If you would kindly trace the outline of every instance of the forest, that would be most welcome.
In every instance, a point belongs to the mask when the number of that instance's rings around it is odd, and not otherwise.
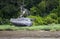
[[[24,3],[25,7],[26,8],[30,11],[30,15],[27,17],[35,19],[33,22],[33,25],[46,25],[54,23],[55,24],[60,24],[60,0],[24,0],[24,1],[23,3],[23,0],[0,0],[0,25],[5,24],[10,24],[10,21],[8,21],[12,18],[17,18],[20,14],[21,13],[19,7]]]

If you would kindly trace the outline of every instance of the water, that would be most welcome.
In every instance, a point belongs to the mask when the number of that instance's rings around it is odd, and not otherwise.
[[[20,38],[11,38],[7,37],[4,37],[0,38],[1,39],[60,39],[60,38],[32,38],[28,37]]]

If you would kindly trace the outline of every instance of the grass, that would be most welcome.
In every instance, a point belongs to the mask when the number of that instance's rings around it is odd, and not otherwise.
[[[60,31],[60,24],[52,24],[48,25],[43,25],[37,26],[25,27],[19,27],[12,25],[0,25],[0,31],[4,31],[8,30],[9,31],[22,30],[39,30],[52,31]]]

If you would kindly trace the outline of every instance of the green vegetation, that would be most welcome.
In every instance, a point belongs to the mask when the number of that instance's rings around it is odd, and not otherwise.
[[[0,25],[0,31],[5,31],[5,30],[9,31],[13,31],[14,29],[14,31],[21,30],[39,30],[52,31],[59,31],[60,29],[60,24],[51,24],[47,25],[43,25],[37,26],[25,27],[19,27],[12,25]]]
[[[37,25],[35,26],[40,25],[45,25],[55,23],[56,24],[60,24],[60,0],[24,0],[25,9],[26,8],[30,10],[30,16],[28,17],[32,18],[36,18],[35,19],[33,23],[33,25]],[[17,18],[20,14],[20,9],[19,8],[23,2],[23,0],[0,0],[0,24],[10,24],[10,21],[9,23],[10,18]]]
[[[25,9],[26,7],[30,12],[30,16],[27,17],[29,18],[33,18],[33,26],[29,27],[17,27],[11,24],[9,20],[12,18],[17,18],[20,14],[21,12],[19,8],[22,4],[23,2],[23,0],[0,0],[0,31],[10,30],[14,31],[12,30],[40,30],[53,31],[59,31],[60,29],[60,0],[24,0]]]

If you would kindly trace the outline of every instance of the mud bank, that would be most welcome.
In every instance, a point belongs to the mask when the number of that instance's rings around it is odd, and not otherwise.
[[[41,38],[51,38],[49,37],[54,38],[60,38],[60,31],[51,32],[49,31],[0,31],[0,37],[7,37],[11,38],[9,37],[13,38],[11,37],[16,38],[24,37],[28,37]]]

